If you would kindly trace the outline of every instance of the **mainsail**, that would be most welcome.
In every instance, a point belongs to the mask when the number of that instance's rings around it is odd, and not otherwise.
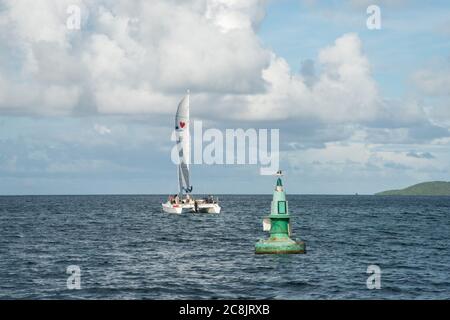
[[[178,107],[175,119],[175,131],[176,135],[177,147],[179,158],[178,172],[179,184],[179,190],[180,196],[183,192],[190,193],[192,190],[192,186],[190,185],[189,172],[190,150],[190,134],[189,111],[189,91],[188,93],[179,104]]]

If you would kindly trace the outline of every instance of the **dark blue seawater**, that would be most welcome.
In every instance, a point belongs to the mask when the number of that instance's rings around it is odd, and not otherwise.
[[[220,215],[167,215],[161,211],[160,204],[167,196],[46,196],[0,197],[0,298],[59,299],[225,299],[245,298],[296,299],[450,299],[450,197],[306,196],[288,195],[293,222],[294,237],[304,240],[308,250],[306,255],[254,255],[254,244],[258,239],[268,237],[262,230],[262,217],[268,213],[272,196],[243,196],[221,196],[223,211]],[[368,290],[366,286],[367,266],[377,264],[382,270],[380,290]],[[81,269],[81,290],[68,290],[66,268],[70,265],[78,265]]]

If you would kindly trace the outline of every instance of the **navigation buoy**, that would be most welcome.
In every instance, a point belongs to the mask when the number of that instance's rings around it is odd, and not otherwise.
[[[294,240],[290,238],[291,234],[290,217],[288,210],[288,201],[286,201],[286,197],[281,178],[282,174],[279,170],[276,175],[278,176],[276,186],[273,194],[273,198],[271,206],[271,214],[263,219],[263,227],[264,231],[270,231],[270,237],[266,240],[259,240],[255,246],[255,254],[301,254],[306,253],[306,247],[304,241]]]

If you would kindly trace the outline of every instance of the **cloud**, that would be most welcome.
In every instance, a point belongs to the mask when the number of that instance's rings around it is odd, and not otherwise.
[[[413,100],[404,101],[387,99],[382,96],[372,75],[371,65],[359,36],[354,33],[344,34],[318,51],[317,58],[303,61],[300,72],[292,71],[287,61],[262,45],[257,33],[258,28],[265,15],[266,1],[204,0],[174,1],[119,1],[99,3],[91,0],[35,1],[6,0],[0,15],[0,113],[17,115],[138,114],[147,114],[154,123],[160,115],[173,114],[181,94],[189,87],[193,93],[193,115],[219,123],[276,123],[287,130],[288,144],[298,149],[321,147],[327,142],[342,141],[354,138],[354,131],[363,132],[361,139],[371,143],[417,143],[446,137],[449,133],[444,122],[430,121],[429,116],[437,114],[436,106],[427,111],[427,104]],[[444,68],[418,70],[413,77],[420,90],[431,95],[444,95],[448,93],[448,71]],[[82,8],[82,29],[78,31],[66,29],[67,7],[74,3]],[[101,135],[108,135],[110,127],[99,125],[94,129]],[[441,103],[439,114],[447,112],[447,104]],[[353,1],[357,6],[365,1]]]
[[[283,165],[289,176],[298,174],[305,183],[301,183],[303,192],[321,193],[332,192],[352,193],[357,192],[361,193],[365,192],[370,193],[385,189],[387,185],[397,185],[399,179],[406,185],[424,181],[431,181],[447,175],[449,169],[450,157],[448,150],[448,145],[420,145],[420,148],[431,151],[416,152],[420,157],[411,157],[410,152],[402,150],[406,147],[400,144],[376,144],[365,142],[332,142],[326,143],[321,147],[307,149],[289,150],[282,153],[284,161]]]
[[[436,132],[431,139],[446,133],[429,122],[423,106],[415,101],[391,101],[382,97],[372,76],[370,63],[364,52],[361,38],[355,33],[344,34],[318,52],[316,59],[304,61],[300,73],[292,71],[287,61],[262,45],[256,31],[265,15],[266,1],[205,0],[173,1],[119,1],[99,3],[91,0],[61,1],[42,0],[31,3],[24,0],[6,0],[0,19],[0,114],[37,115],[147,114],[153,116],[172,114],[182,94],[189,87],[193,93],[193,115],[215,121],[239,122],[274,121],[295,121],[314,124],[316,130],[310,129],[311,133],[335,131],[335,136],[342,137],[341,128],[366,125],[371,132],[367,137],[381,137],[384,129],[406,132],[404,139],[409,139],[409,135],[422,132],[412,127],[431,128]],[[78,31],[66,29],[67,7],[73,4],[81,6],[82,29]],[[417,77],[429,91],[443,92],[446,82],[423,73]]]
[[[172,112],[180,96],[188,87],[196,95],[197,110],[204,113],[214,111],[215,117],[234,120],[252,120],[313,119],[326,123],[348,123],[371,122],[388,117],[385,106],[371,75],[371,66],[363,52],[362,43],[357,34],[350,33],[340,37],[332,44],[320,50],[316,61],[307,61],[300,74],[293,72],[285,60],[263,46],[255,32],[264,17],[266,1],[256,0],[245,2],[230,0],[154,1],[136,1],[132,4],[122,0],[100,4],[93,1],[38,1],[29,6],[26,0],[4,1],[7,9],[0,12],[1,44],[0,112],[18,114],[74,114],[81,112],[107,114],[164,114]],[[65,26],[67,15],[66,10],[69,4],[78,4],[82,9],[83,22],[81,31],[68,30]]]
[[[433,96],[450,96],[450,65],[443,65],[440,69],[430,68],[421,69],[414,73],[413,80],[417,88],[422,92],[428,95]]]
[[[107,127],[102,125],[96,124],[94,126],[94,130],[101,135],[106,135],[111,134],[112,130]]]
[[[211,97],[207,104],[215,106],[218,113],[225,117],[244,120],[262,120],[315,119],[327,123],[339,123],[372,121],[380,116],[381,106],[377,87],[371,75],[370,65],[366,56],[363,54],[361,40],[356,34],[350,33],[336,39],[334,44],[320,50],[317,62],[318,68],[322,72],[315,74],[312,82],[311,62],[308,66],[309,70],[304,69],[302,74],[293,73],[285,60],[272,53],[270,65],[262,71],[262,77],[268,85],[266,92],[235,96],[227,95]]]
[[[244,93],[263,91],[266,85],[261,74],[271,61],[269,51],[264,49],[254,31],[264,15],[264,1],[250,1],[243,4],[236,1],[200,0],[182,1],[136,1],[131,4],[127,1],[106,2],[100,5],[95,1],[58,1],[44,0],[31,3],[25,0],[5,1],[5,9],[0,12],[0,52],[1,70],[0,111],[4,113],[69,114],[87,99],[95,106],[88,109],[103,113],[164,113],[176,102],[174,95],[178,96],[188,88],[195,92]],[[67,17],[66,8],[74,3],[82,8],[83,23],[80,31],[69,30],[65,27]],[[59,99],[60,105],[54,105]]]
[[[385,168],[388,168],[398,170],[405,170],[414,169],[410,167],[399,163],[391,162],[386,162],[384,165]]]
[[[411,151],[406,154],[409,157],[417,158],[422,159],[434,159],[435,157],[429,152],[422,152],[422,153],[414,151]]]

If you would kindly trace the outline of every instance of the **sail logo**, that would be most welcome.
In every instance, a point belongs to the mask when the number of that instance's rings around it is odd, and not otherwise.
[[[209,128],[204,130],[202,121],[193,121],[189,122],[183,122],[183,126],[179,124],[184,130],[177,128],[172,133],[171,141],[177,142],[171,151],[171,159],[174,164],[178,165],[182,164],[217,165],[260,165],[260,175],[271,175],[279,170],[279,129],[230,129],[220,130],[216,128]],[[180,134],[185,132],[189,132],[191,124],[193,127],[193,136]],[[191,156],[191,144],[193,153]]]

